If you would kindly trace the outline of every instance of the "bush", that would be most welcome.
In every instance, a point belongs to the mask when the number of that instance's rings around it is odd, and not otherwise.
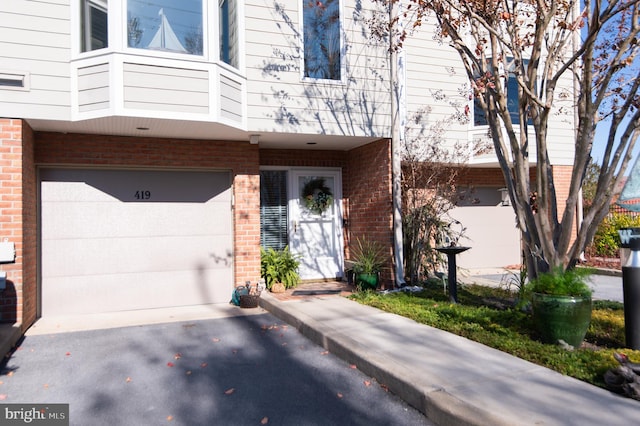
[[[290,252],[289,247],[283,249],[278,251],[271,248],[266,249],[261,248],[261,277],[265,279],[266,287],[270,290],[273,284],[279,282],[285,285],[285,288],[294,288],[300,281],[300,277],[298,273],[299,263],[300,265],[299,257]]]
[[[622,228],[633,227],[640,227],[640,217],[634,217],[626,214],[618,213],[614,213],[605,219],[599,225],[589,250],[591,255],[601,257],[618,257],[618,251],[620,247],[620,239],[617,231]]]

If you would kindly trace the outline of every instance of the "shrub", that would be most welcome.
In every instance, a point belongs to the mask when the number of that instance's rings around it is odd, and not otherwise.
[[[620,247],[620,242],[618,230],[622,228],[633,227],[640,227],[640,217],[634,217],[626,214],[618,213],[614,213],[605,219],[599,225],[589,250],[590,254],[601,257],[618,257],[618,251]]]
[[[265,249],[261,248],[261,277],[265,279],[266,287],[270,290],[273,284],[279,282],[284,284],[286,289],[295,287],[300,281],[300,277],[298,273],[299,261],[299,257],[291,253],[287,246],[282,250],[275,250],[272,248]]]

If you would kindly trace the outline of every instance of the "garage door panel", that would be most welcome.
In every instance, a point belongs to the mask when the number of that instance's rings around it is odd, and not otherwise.
[[[229,173],[162,171],[136,170],[126,170],[43,169],[40,174],[43,188],[47,188],[48,182],[54,182],[53,188],[48,190],[43,196],[42,201],[109,201],[115,199],[122,202],[175,202],[179,203],[198,202],[205,202],[215,198],[225,202],[230,202],[231,196],[228,190],[230,186]],[[61,182],[67,182],[63,187],[57,184]],[[224,180],[220,175],[225,175]]]
[[[211,269],[231,268],[233,262],[232,251],[227,245],[227,238],[223,236],[192,236],[190,237],[180,237],[113,239],[71,239],[52,241],[48,244],[47,255],[42,261],[43,270],[50,272],[46,276],[66,276],[103,274],[115,270],[128,272],[189,270],[201,266]],[[188,249],[183,248],[188,244]]]
[[[198,235],[203,233],[214,234],[228,234],[231,224],[230,203],[215,200],[204,204],[190,203],[186,204],[170,203],[143,203],[127,204],[119,202],[105,203],[75,202],[53,202],[47,203],[48,214],[43,216],[42,225],[47,231],[47,239],[66,238],[80,238],[89,234],[96,237],[109,237],[146,236],[152,233],[159,235]],[[216,220],[202,221],[204,215],[217,218]]]
[[[46,315],[68,315],[112,312],[143,309],[153,307],[187,306],[197,304],[222,303],[229,303],[230,293],[226,283],[232,281],[231,272],[224,275],[206,270],[192,270],[154,273],[98,275],[81,277],[67,277],[53,278],[49,280],[50,287],[57,290],[46,294],[48,307]],[[88,300],[100,300],[99,304],[86,302]]]
[[[41,171],[42,315],[70,313],[105,312],[117,310],[152,308],[205,303],[228,303],[233,285],[233,249],[230,175],[224,172],[94,170],[59,170],[47,169]]]

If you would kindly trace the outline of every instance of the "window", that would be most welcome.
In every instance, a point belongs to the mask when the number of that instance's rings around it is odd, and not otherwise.
[[[513,71],[514,62],[511,60],[509,63],[509,72],[506,84],[507,98],[507,108],[509,112],[511,120],[514,125],[520,125],[519,110],[519,104],[518,85],[515,74]],[[479,126],[488,125],[484,111],[477,100],[474,100],[474,125]],[[525,68],[529,62],[525,59]]]
[[[340,24],[340,9],[339,0],[327,0],[323,1],[309,0],[303,0],[303,13],[304,77],[320,79],[341,80],[341,47]]]
[[[128,0],[127,7],[127,30],[128,46],[133,48],[148,49],[197,55],[203,55],[203,11],[202,0]]]
[[[234,67],[238,68],[238,37],[236,12],[237,10],[237,4],[236,0],[221,0],[220,3],[219,17],[220,21],[220,60]]]
[[[82,36],[81,45],[81,51],[85,52],[108,47],[108,37],[107,0],[83,0],[81,4],[81,26],[82,24],[81,32]]]
[[[287,172],[276,170],[264,170],[260,172],[260,189],[261,193],[260,200],[260,233],[261,245],[264,249],[271,248],[275,250],[281,250],[288,245],[288,233],[287,228],[288,224],[287,195]]]

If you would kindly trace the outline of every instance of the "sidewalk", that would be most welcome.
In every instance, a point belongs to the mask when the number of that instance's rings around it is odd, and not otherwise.
[[[261,306],[276,316],[294,326],[308,338],[360,369],[426,415],[429,420],[442,425],[564,425],[623,425],[636,424],[640,418],[640,401],[631,400],[458,336],[348,300],[335,294],[306,295],[306,297],[278,296],[263,292]]]

